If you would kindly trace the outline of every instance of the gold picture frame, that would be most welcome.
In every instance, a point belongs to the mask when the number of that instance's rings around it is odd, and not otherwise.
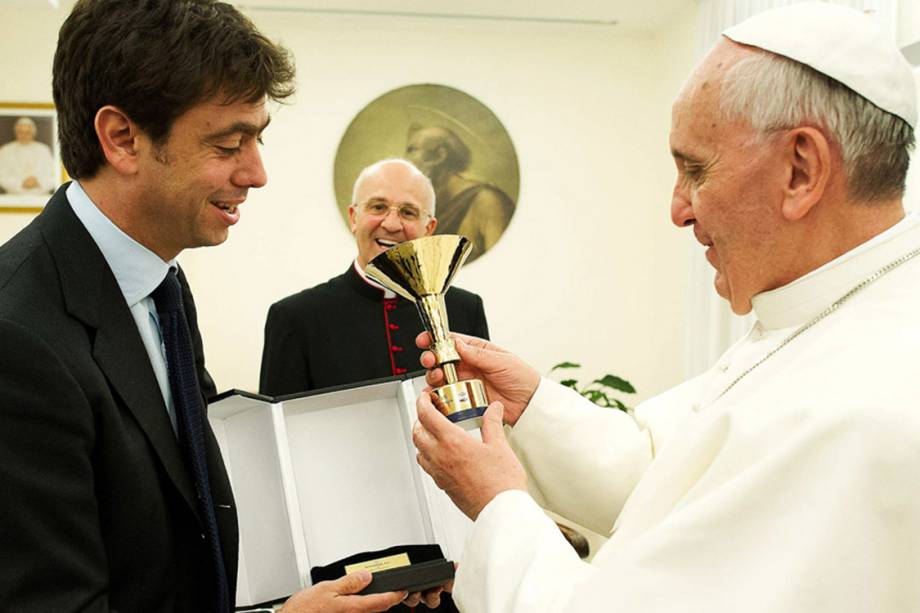
[[[61,161],[56,111],[53,103],[0,102],[0,213],[40,212],[50,197],[58,187],[69,179]],[[33,134],[30,142],[24,142],[25,137],[17,136],[16,127],[23,117],[31,120],[22,124],[33,127]],[[29,146],[28,150],[19,147],[24,145]],[[33,142],[42,146],[31,146]]]
[[[466,236],[473,244],[467,265],[486,253],[505,232],[519,205],[520,170],[514,145],[502,122],[488,106],[468,93],[443,84],[421,83],[403,86],[384,93],[369,103],[354,117],[341,139],[335,157],[333,182],[338,208],[347,227],[353,182],[362,168],[380,159],[396,157],[409,159],[432,179],[437,201],[435,217],[439,220],[434,234],[458,234]]]

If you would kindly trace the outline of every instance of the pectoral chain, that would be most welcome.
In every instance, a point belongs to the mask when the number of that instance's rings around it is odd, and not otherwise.
[[[712,402],[716,402],[749,374],[799,336],[836,311],[851,298],[870,285],[893,270],[920,254],[920,246],[886,265],[852,288],[845,294],[835,301],[822,312],[815,317],[798,328],[773,349],[758,361],[738,375]]]

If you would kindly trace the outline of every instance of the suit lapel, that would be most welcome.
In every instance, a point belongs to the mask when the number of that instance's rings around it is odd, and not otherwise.
[[[93,356],[115,393],[143,430],[165,470],[195,515],[201,521],[192,480],[187,470],[147,353],[127,304],[107,263],[93,240],[71,209],[62,187],[51,199],[42,214],[42,233],[58,267],[66,307],[73,316],[95,331],[93,342]]]

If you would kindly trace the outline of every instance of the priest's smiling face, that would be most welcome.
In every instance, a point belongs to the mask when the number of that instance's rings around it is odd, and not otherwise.
[[[721,79],[727,69],[753,52],[733,43],[725,41],[716,46],[690,78],[673,106],[670,144],[678,174],[672,197],[671,214],[673,223],[680,227],[692,227],[695,237],[706,249],[706,260],[716,269],[715,288],[719,295],[728,300],[734,312],[744,314],[751,310],[751,298],[758,293],[778,287],[781,283],[782,259],[790,256],[782,252],[782,202],[783,166],[774,141],[766,137],[758,138],[747,122],[722,120],[719,111],[719,91]]]
[[[427,178],[418,170],[407,163],[396,161],[389,161],[372,168],[372,172],[359,178],[355,191],[354,203],[349,209],[349,220],[358,248],[358,262],[363,269],[375,257],[396,244],[431,234],[438,223],[432,214],[433,204],[433,192]]]

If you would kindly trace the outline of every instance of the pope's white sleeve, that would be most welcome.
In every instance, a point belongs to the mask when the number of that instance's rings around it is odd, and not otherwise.
[[[454,585],[454,598],[461,611],[488,613],[547,613],[561,611],[570,598],[578,583],[597,574],[596,568],[580,560],[570,545],[564,540],[555,524],[527,494],[518,490],[510,490],[500,494],[485,507],[477,519],[474,531],[465,548]]]
[[[920,470],[920,420],[915,405],[852,410],[841,402],[832,411],[810,410],[796,415],[796,429],[780,440],[761,441],[767,432],[733,416],[713,416],[712,432],[737,428],[737,438],[728,443],[723,435],[718,455],[680,501],[663,513],[657,500],[635,500],[646,481],[635,491],[630,508],[615,535],[598,551],[590,564],[580,561],[533,499],[522,491],[506,491],[495,498],[480,512],[460,562],[453,593],[461,611],[472,613],[595,613],[608,611],[630,613],[707,613],[913,612],[920,611],[920,584],[916,580],[920,559],[920,499],[916,492],[916,476]],[[655,478],[660,464],[648,470],[644,479]],[[670,476],[685,480],[693,475],[693,470]],[[652,487],[667,487],[667,479],[656,482]]]
[[[575,392],[548,379],[543,379],[528,407],[512,430],[510,439],[513,449],[527,469],[530,489],[535,497],[550,510],[600,534],[608,534],[625,501],[651,460],[652,448],[649,433],[639,426],[633,418],[621,411],[598,407]]]

